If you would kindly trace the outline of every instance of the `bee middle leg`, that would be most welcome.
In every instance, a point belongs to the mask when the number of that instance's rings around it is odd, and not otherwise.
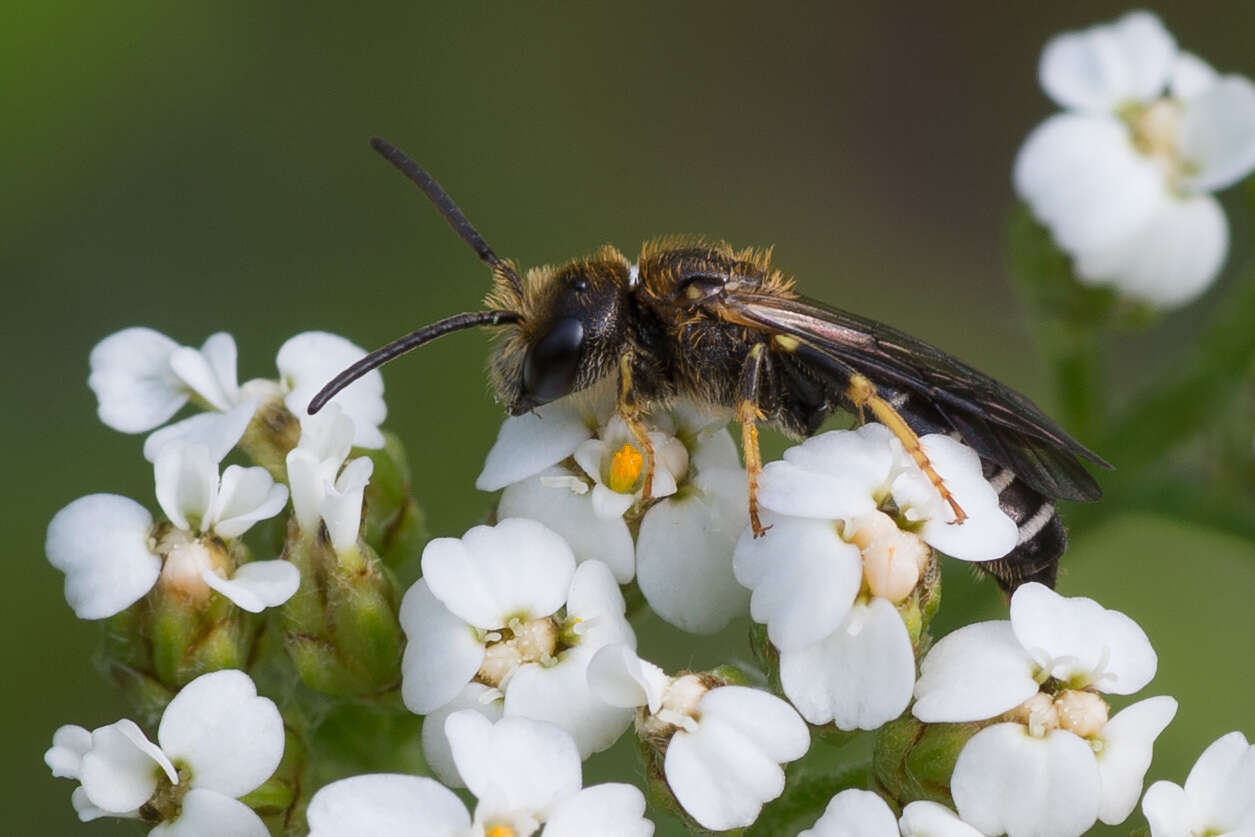
[[[765,418],[759,406],[760,381],[764,370],[766,343],[758,343],[751,348],[742,365],[738,399],[736,407],[736,418],[742,428],[742,444],[746,465],[749,515],[754,538],[762,537],[770,527],[764,527],[760,520],[757,494],[759,478],[762,472],[762,460],[758,437],[757,422]]]
[[[635,439],[644,458],[644,469],[642,487],[642,500],[651,499],[653,479],[656,465],[656,455],[646,427],[641,418],[642,410],[633,385],[632,370],[633,355],[630,350],[620,355],[617,412]]]
[[[859,411],[861,417],[864,406],[870,411],[877,421],[885,425],[900,441],[916,463],[955,513],[954,523],[961,523],[968,517],[932,465],[922,447],[919,437],[895,408],[878,393],[874,384],[863,375],[855,373],[850,375],[845,394],[850,401]]]

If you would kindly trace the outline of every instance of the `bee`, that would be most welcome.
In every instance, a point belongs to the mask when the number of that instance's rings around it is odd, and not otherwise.
[[[311,415],[356,378],[398,356],[453,331],[485,326],[498,332],[489,374],[497,397],[515,416],[608,379],[617,381],[617,412],[631,431],[644,458],[642,496],[649,498],[655,458],[642,416],[679,398],[732,410],[741,427],[749,493],[749,517],[755,537],[764,534],[755,492],[762,467],[758,425],[772,426],[794,439],[814,435],[832,412],[844,409],[861,420],[875,419],[891,430],[952,509],[956,525],[967,517],[919,443],[921,434],[945,432],[976,450],[1003,509],[1019,526],[1019,543],[1005,558],[979,565],[1008,592],[1028,580],[1053,585],[1067,538],[1055,505],[1056,500],[1094,501],[1102,491],[1080,460],[1112,467],[1068,434],[1029,399],[941,350],[888,326],[799,296],[791,279],[771,264],[771,252],[676,236],[647,242],[634,263],[610,245],[569,263],[521,272],[513,262],[499,258],[432,176],[392,144],[375,137],[372,147],[419,187],[493,275],[484,310],[458,314],[423,327],[372,352],[334,378],[308,405]]]

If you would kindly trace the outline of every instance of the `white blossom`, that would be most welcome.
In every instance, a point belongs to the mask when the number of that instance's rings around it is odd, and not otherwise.
[[[1191,770],[1183,787],[1168,781],[1156,781],[1147,791],[1142,802],[1142,809],[1150,827],[1152,837],[1199,837],[1203,835],[1231,835],[1245,837],[1255,833],[1255,749],[1241,732],[1231,732],[1211,744],[1201,755]]]
[[[1175,715],[1177,702],[1166,695],[1138,701],[1108,719],[1109,708],[1098,693],[1131,694],[1143,688],[1154,675],[1157,659],[1143,631],[1128,617],[1085,598],[1065,598],[1042,585],[1033,582],[1019,587],[1011,599],[1011,621],[984,622],[966,626],[941,639],[922,661],[913,714],[925,722],[959,722],[999,719],[973,736],[959,754],[951,780],[951,792],[961,817],[987,834],[1079,836],[1098,819],[1111,825],[1124,821],[1135,806],[1151,761],[1153,742]]]
[[[1015,162],[1014,186],[1038,220],[1049,228],[1057,245],[1073,258],[1076,277],[1085,284],[1111,286],[1123,294],[1161,306],[1183,305],[1200,295],[1216,277],[1228,252],[1228,226],[1220,205],[1210,193],[1235,183],[1255,169],[1255,86],[1243,76],[1218,74],[1195,55],[1179,51],[1175,40],[1154,14],[1137,10],[1112,23],[1057,36],[1045,46],[1038,72],[1047,95],[1066,110],[1047,119],[1028,137]]]
[[[259,816],[237,799],[253,791],[272,775],[282,758],[285,738],[282,719],[272,700],[258,696],[252,680],[243,671],[225,670],[203,675],[190,682],[166,705],[154,745],[134,722],[125,719],[90,732],[75,725],[58,729],[44,759],[55,776],[74,779],[80,783],[71,798],[82,821],[107,816],[134,818],[145,804],[167,818],[149,833],[156,835],[222,834],[243,837],[265,837],[269,833]]]
[[[469,710],[451,714],[445,724],[453,758],[476,802],[473,816],[451,791],[429,778],[391,774],[362,775],[334,782],[320,789],[311,800],[307,811],[311,837],[528,837],[543,827],[545,837],[583,837],[594,834],[609,837],[647,837],[653,833],[653,824],[644,819],[645,799],[638,789],[626,784],[608,783],[582,789],[580,756],[569,736],[554,725],[523,718],[505,718],[495,723]]]
[[[917,801],[906,804],[900,819],[896,819],[887,803],[874,792],[857,789],[847,789],[836,794],[830,801],[823,814],[810,829],[804,830],[798,837],[899,837],[965,837],[983,837],[979,831],[964,822],[944,805],[927,801]]]
[[[910,636],[896,608],[912,594],[931,556],[930,544],[968,561],[998,558],[1016,544],[1017,526],[999,509],[996,492],[983,477],[978,455],[946,436],[925,436],[921,441],[931,461],[968,516],[963,523],[952,523],[955,513],[884,425],[868,424],[856,430],[824,433],[786,451],[783,460],[765,465],[759,495],[764,521],[771,527],[762,538],[744,530],[735,550],[733,565],[737,579],[751,590],[751,616],[767,626],[768,637],[779,652],[783,691],[808,721],[815,724],[835,723],[841,729],[874,729],[903,713],[910,701],[915,677],[915,658]]]
[[[757,819],[763,804],[779,796],[785,788],[782,764],[801,758],[810,746],[809,730],[795,710],[786,702],[766,692],[741,686],[719,685],[693,673],[669,678],[660,668],[639,658],[627,645],[615,644],[599,649],[588,668],[588,681],[594,692],[606,702],[622,707],[645,707],[637,722],[637,733],[652,746],[665,746],[664,773],[668,786],[683,809],[704,828],[719,831],[749,826]]]
[[[45,547],[49,562],[66,574],[65,595],[76,615],[84,619],[102,619],[126,609],[159,583],[194,600],[204,600],[212,589],[232,600],[238,606],[253,613],[286,601],[299,586],[299,571],[286,560],[257,561],[238,565],[219,539],[240,538],[255,522],[272,517],[282,510],[288,498],[288,488],[275,483],[263,467],[228,466],[219,477],[217,462],[206,444],[171,443],[163,448],[154,466],[156,497],[170,524],[157,524],[147,509],[129,498],[111,494],[93,494],[75,500],[59,511],[49,523]]]
[[[295,415],[302,418],[313,395],[343,369],[365,355],[365,351],[344,338],[324,332],[304,332],[283,343],[276,357],[278,377],[238,383],[236,345],[231,335],[221,332],[211,335],[199,349],[181,345],[151,328],[131,327],[102,339],[91,352],[89,385],[97,396],[99,417],[106,425],[122,432],[139,433],[163,426],[189,401],[207,412],[188,418],[154,432],[145,443],[144,454],[152,462],[166,442],[183,440],[207,443],[219,460],[230,448],[219,448],[225,439],[237,440],[258,408],[268,402],[281,402]],[[382,448],[384,439],[378,428],[386,416],[382,378],[378,371],[371,371],[332,399],[354,423],[354,445],[366,448]]]
[[[650,498],[643,497],[646,462],[639,442],[615,413],[612,394],[600,390],[564,398],[524,415],[506,419],[476,484],[482,491],[503,489],[498,516],[536,518],[568,540],[578,561],[597,559],[608,565],[621,585],[635,578],[648,603],[662,619],[693,633],[714,633],[745,610],[745,592],[732,576],[729,558],[735,539],[747,522],[746,479],[733,442],[726,429],[727,416],[712,415],[684,402],[645,418],[656,459]],[[628,519],[640,521],[635,542]]]
[[[500,693],[503,714],[549,721],[571,733],[583,757],[611,746],[630,722],[631,712],[604,703],[590,692],[584,672],[595,650],[613,641],[635,645],[635,636],[624,616],[625,605],[615,580],[605,565],[593,559],[577,566],[570,549],[561,537],[534,520],[511,518],[492,526],[475,526],[461,538],[438,538],[427,544],[422,559],[423,577],[405,594],[399,617],[408,641],[402,665],[402,694],[408,708],[427,716],[459,698],[473,681]],[[491,703],[497,695],[481,692],[474,700]]]
[[[320,522],[325,525],[333,548],[339,553],[356,546],[361,522],[364,493],[373,471],[373,461],[364,455],[345,462],[353,443],[354,425],[337,404],[331,403],[315,416],[307,416],[301,423],[301,435],[297,445],[286,457],[286,466],[291,487],[294,518],[303,532],[314,534]]]

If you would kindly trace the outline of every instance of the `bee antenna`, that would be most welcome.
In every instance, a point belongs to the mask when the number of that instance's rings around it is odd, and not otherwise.
[[[498,257],[448,194],[430,174],[398,148],[380,137],[373,137],[370,141],[371,147],[420,188],[454,230],[475,252],[477,256],[497,273],[503,275],[521,294],[522,283],[513,267]]]
[[[339,392],[364,375],[393,359],[448,333],[478,326],[493,326],[518,322],[523,318],[517,312],[502,310],[485,311],[457,314],[423,327],[391,342],[367,355],[341,372],[320,390],[308,404],[307,413],[312,416],[317,413]]]

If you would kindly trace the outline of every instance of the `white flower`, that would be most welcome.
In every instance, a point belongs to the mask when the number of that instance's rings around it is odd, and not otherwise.
[[[333,401],[316,416],[307,416],[301,423],[301,435],[298,444],[286,457],[286,466],[292,493],[293,515],[302,531],[315,534],[320,521],[326,525],[330,541],[338,553],[356,546],[361,521],[364,492],[373,471],[373,460],[364,456],[345,462],[353,443],[354,424]]]
[[[272,700],[258,696],[252,680],[243,671],[225,670],[203,675],[190,682],[166,706],[154,745],[134,722],[125,719],[90,732],[79,726],[60,727],[44,759],[55,775],[80,781],[71,800],[83,821],[103,816],[137,817],[139,807],[146,805],[165,819],[149,833],[159,835],[225,834],[264,837],[269,833],[259,817],[239,800],[271,777],[282,757],[285,739],[282,719]]]
[[[1018,587],[1011,601],[1011,621],[982,622],[962,628],[940,640],[922,661],[913,714],[925,722],[960,722],[1002,717],[1004,721],[985,728],[971,738],[960,753],[951,780],[951,791],[962,818],[988,834],[1029,835],[1080,835],[1098,819],[1111,825],[1124,821],[1135,806],[1151,759],[1153,742],[1175,715],[1176,700],[1162,696],[1135,702],[1108,720],[1108,706],[1096,693],[1131,694],[1143,688],[1155,674],[1157,659],[1143,631],[1128,617],[1085,598],[1065,598],[1038,583]],[[1044,692],[1041,683],[1057,684]]]
[[[965,837],[983,837],[980,832],[961,820],[945,806],[927,801],[916,801],[905,806],[901,819],[896,821],[887,803],[878,795],[870,791],[855,789],[847,789],[836,794],[830,801],[824,813],[812,827],[802,832],[798,837],[899,837]]]
[[[530,837],[543,826],[545,837],[584,837],[595,834],[610,837],[650,837],[654,825],[644,818],[645,800],[639,790],[627,784],[608,783],[582,789],[580,757],[570,737],[553,725],[522,718],[506,718],[494,723],[469,710],[452,714],[445,723],[456,767],[477,799],[473,818],[456,795],[430,778],[390,774],[363,775],[331,783],[316,792],[307,809],[311,837]]]
[[[584,672],[595,650],[613,641],[635,645],[635,637],[624,616],[625,605],[613,576],[601,561],[587,561],[577,567],[570,549],[562,538],[536,521],[512,518],[491,526],[475,526],[461,538],[436,538],[426,546],[422,560],[423,578],[412,586],[403,599],[399,618],[409,640],[402,664],[402,694],[408,708],[426,716],[458,698],[472,680],[502,693],[504,715],[551,721],[571,734],[584,757],[611,746],[630,722],[631,712],[605,704],[590,692]]]
[[[664,772],[668,787],[684,810],[699,824],[714,831],[745,827],[756,821],[763,804],[779,796],[785,787],[782,764],[801,758],[810,746],[809,730],[796,711],[785,702],[766,692],[746,687],[713,685],[694,673],[669,678],[658,667],[637,657],[630,647],[617,644],[601,648],[587,669],[590,686],[605,702],[624,707],[648,707],[636,723],[639,736],[651,743],[665,741]]]
[[[220,332],[210,336],[200,349],[182,346],[153,329],[132,326],[102,339],[91,351],[89,385],[97,396],[99,417],[106,425],[122,432],[139,433],[163,426],[190,400],[209,413],[189,418],[158,430],[145,442],[144,455],[153,462],[164,443],[177,440],[205,442],[219,460],[230,449],[219,447],[226,439],[237,440],[258,408],[267,401],[281,401],[296,416],[303,417],[310,398],[343,369],[365,355],[365,351],[344,338],[323,332],[304,332],[286,341],[277,354],[278,379],[258,379],[238,385],[236,344],[230,334]],[[382,448],[384,439],[378,428],[386,416],[382,376],[373,370],[332,399],[354,423],[354,445],[366,448]]]
[[[484,491],[503,490],[498,516],[537,519],[568,539],[578,561],[597,559],[607,564],[621,584],[636,578],[646,600],[662,619],[693,633],[714,633],[745,610],[745,593],[732,576],[729,559],[735,539],[747,522],[746,479],[732,440],[725,427],[728,417],[708,414],[685,402],[645,418],[656,460],[650,500],[643,499],[645,461],[637,440],[617,415],[609,392],[580,393],[505,421],[476,485]],[[628,520],[640,521],[635,544]]]
[[[1201,837],[1205,835],[1255,835],[1255,749],[1240,732],[1231,732],[1212,743],[1202,754],[1191,770],[1183,787],[1167,781],[1157,781],[1147,790],[1141,806],[1154,837]]]
[[[945,436],[924,436],[925,451],[968,516],[962,524],[953,524],[953,510],[884,425],[868,424],[855,431],[836,431],[819,435],[785,452],[784,459],[764,467],[759,496],[769,531],[759,539],[746,529],[736,547],[733,564],[737,579],[751,590],[751,616],[766,625],[770,641],[779,651],[783,691],[811,724],[835,723],[841,729],[874,729],[902,713],[910,701],[916,671],[910,634],[895,608],[912,594],[931,555],[928,544],[969,561],[997,558],[1016,545],[1017,526],[998,506],[996,491],[983,479],[978,455]]]
[[[260,467],[228,466],[219,478],[217,464],[207,445],[174,443],[163,448],[155,464],[156,499],[170,522],[169,526],[156,524],[147,509],[129,498],[110,494],[95,494],[77,499],[59,511],[49,524],[45,547],[49,562],[66,574],[65,589],[67,601],[80,619],[99,619],[119,613],[141,598],[158,582],[195,600],[203,600],[212,588],[252,613],[285,602],[299,586],[299,572],[287,560],[253,561],[236,567],[234,559],[218,540],[240,538],[255,522],[277,515],[287,502],[288,491]]]
[[[1058,246],[1073,257],[1077,279],[1087,284],[1113,286],[1123,294],[1161,306],[1182,305],[1200,295],[1218,274],[1228,247],[1228,228],[1222,209],[1211,193],[1237,182],[1255,168],[1255,85],[1241,75],[1220,76],[1196,56],[1178,50],[1175,40],[1154,14],[1139,10],[1111,23],[1057,36],[1044,48],[1038,73],[1044,90],[1065,111],[1048,118],[1030,135],[1018,155],[1014,170],[1015,187],[1040,222],[1049,227]]]

